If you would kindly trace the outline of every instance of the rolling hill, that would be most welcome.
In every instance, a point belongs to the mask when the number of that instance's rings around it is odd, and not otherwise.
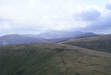
[[[101,36],[91,37],[76,39],[74,39],[62,42],[62,43],[72,45],[81,47],[85,48],[92,49],[99,51],[110,52],[111,54],[111,35],[105,35]]]
[[[4,46],[0,47],[0,75],[111,75],[111,54],[109,53],[101,52],[87,49],[78,47],[77,46],[73,46],[61,44],[24,44],[20,45]]]

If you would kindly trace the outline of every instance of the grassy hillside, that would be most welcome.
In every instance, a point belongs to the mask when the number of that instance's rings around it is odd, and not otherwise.
[[[0,75],[111,75],[111,54],[109,53],[100,52],[86,49],[85,48],[81,48],[74,46],[65,45],[61,44],[34,44],[32,45],[20,45],[8,46],[0,47]]]
[[[63,42],[62,43],[71,45],[78,46],[85,48],[92,49],[100,51],[110,52],[111,54],[111,35],[106,35],[102,36],[92,37],[85,38],[75,39]]]

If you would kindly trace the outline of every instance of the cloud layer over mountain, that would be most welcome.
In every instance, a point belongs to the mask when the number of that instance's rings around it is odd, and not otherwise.
[[[111,27],[111,21],[110,23],[111,15],[111,1],[103,0],[91,0],[93,1],[86,0],[82,1],[84,0],[15,0],[0,0],[0,34],[13,33],[23,33],[21,34],[27,33],[31,34],[32,33],[34,34],[43,32],[47,31],[56,30],[65,30],[72,29],[76,31],[78,30],[87,31],[91,31],[99,33],[107,33],[110,31]]]

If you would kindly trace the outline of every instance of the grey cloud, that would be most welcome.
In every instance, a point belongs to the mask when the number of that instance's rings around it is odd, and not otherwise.
[[[104,32],[111,29],[111,15],[109,14],[107,14],[107,16],[102,17],[98,20],[94,22],[93,22],[90,24],[85,28],[82,30],[92,31],[96,31],[94,32],[98,31],[97,32],[103,31]]]
[[[82,12],[84,13],[79,14],[79,20],[83,20],[81,21],[88,23],[86,22],[90,21],[90,24],[87,24],[87,26],[83,28],[78,29],[80,30],[85,31],[97,32],[98,33],[105,32],[111,30],[111,13],[107,13],[106,15],[102,16],[101,15],[102,13],[97,10],[93,9],[91,11],[91,9],[87,11]],[[111,5],[107,5],[107,9],[111,9]]]
[[[110,3],[106,5],[106,9],[111,10],[111,3]]]
[[[83,13],[78,14],[77,18],[80,20],[87,21],[91,21],[96,20],[99,16],[100,18],[101,13],[97,10],[95,9],[91,9],[89,10],[81,12]]]

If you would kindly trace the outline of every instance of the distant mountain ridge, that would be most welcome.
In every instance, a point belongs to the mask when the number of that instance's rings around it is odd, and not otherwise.
[[[31,43],[35,43],[44,42],[48,42],[44,39],[40,39],[38,38],[36,39],[37,38],[26,37],[21,35],[13,34],[11,35],[7,35],[0,37],[0,45],[7,45],[16,44],[20,44]]]
[[[32,35],[34,34],[30,35],[23,35],[13,34],[2,36],[0,38],[0,46],[2,45],[6,45],[21,44],[36,43],[54,43],[63,41],[72,39],[77,38],[86,37],[97,36],[97,34],[91,33],[77,32],[70,32],[72,31],[65,32],[61,32],[57,31],[59,32],[49,32],[37,35]]]
[[[69,39],[74,38],[86,37],[95,36],[99,35],[91,32],[87,32],[73,31],[50,31],[52,32],[47,32],[36,35],[25,35],[29,37],[42,38],[54,39],[63,38],[71,38]]]

